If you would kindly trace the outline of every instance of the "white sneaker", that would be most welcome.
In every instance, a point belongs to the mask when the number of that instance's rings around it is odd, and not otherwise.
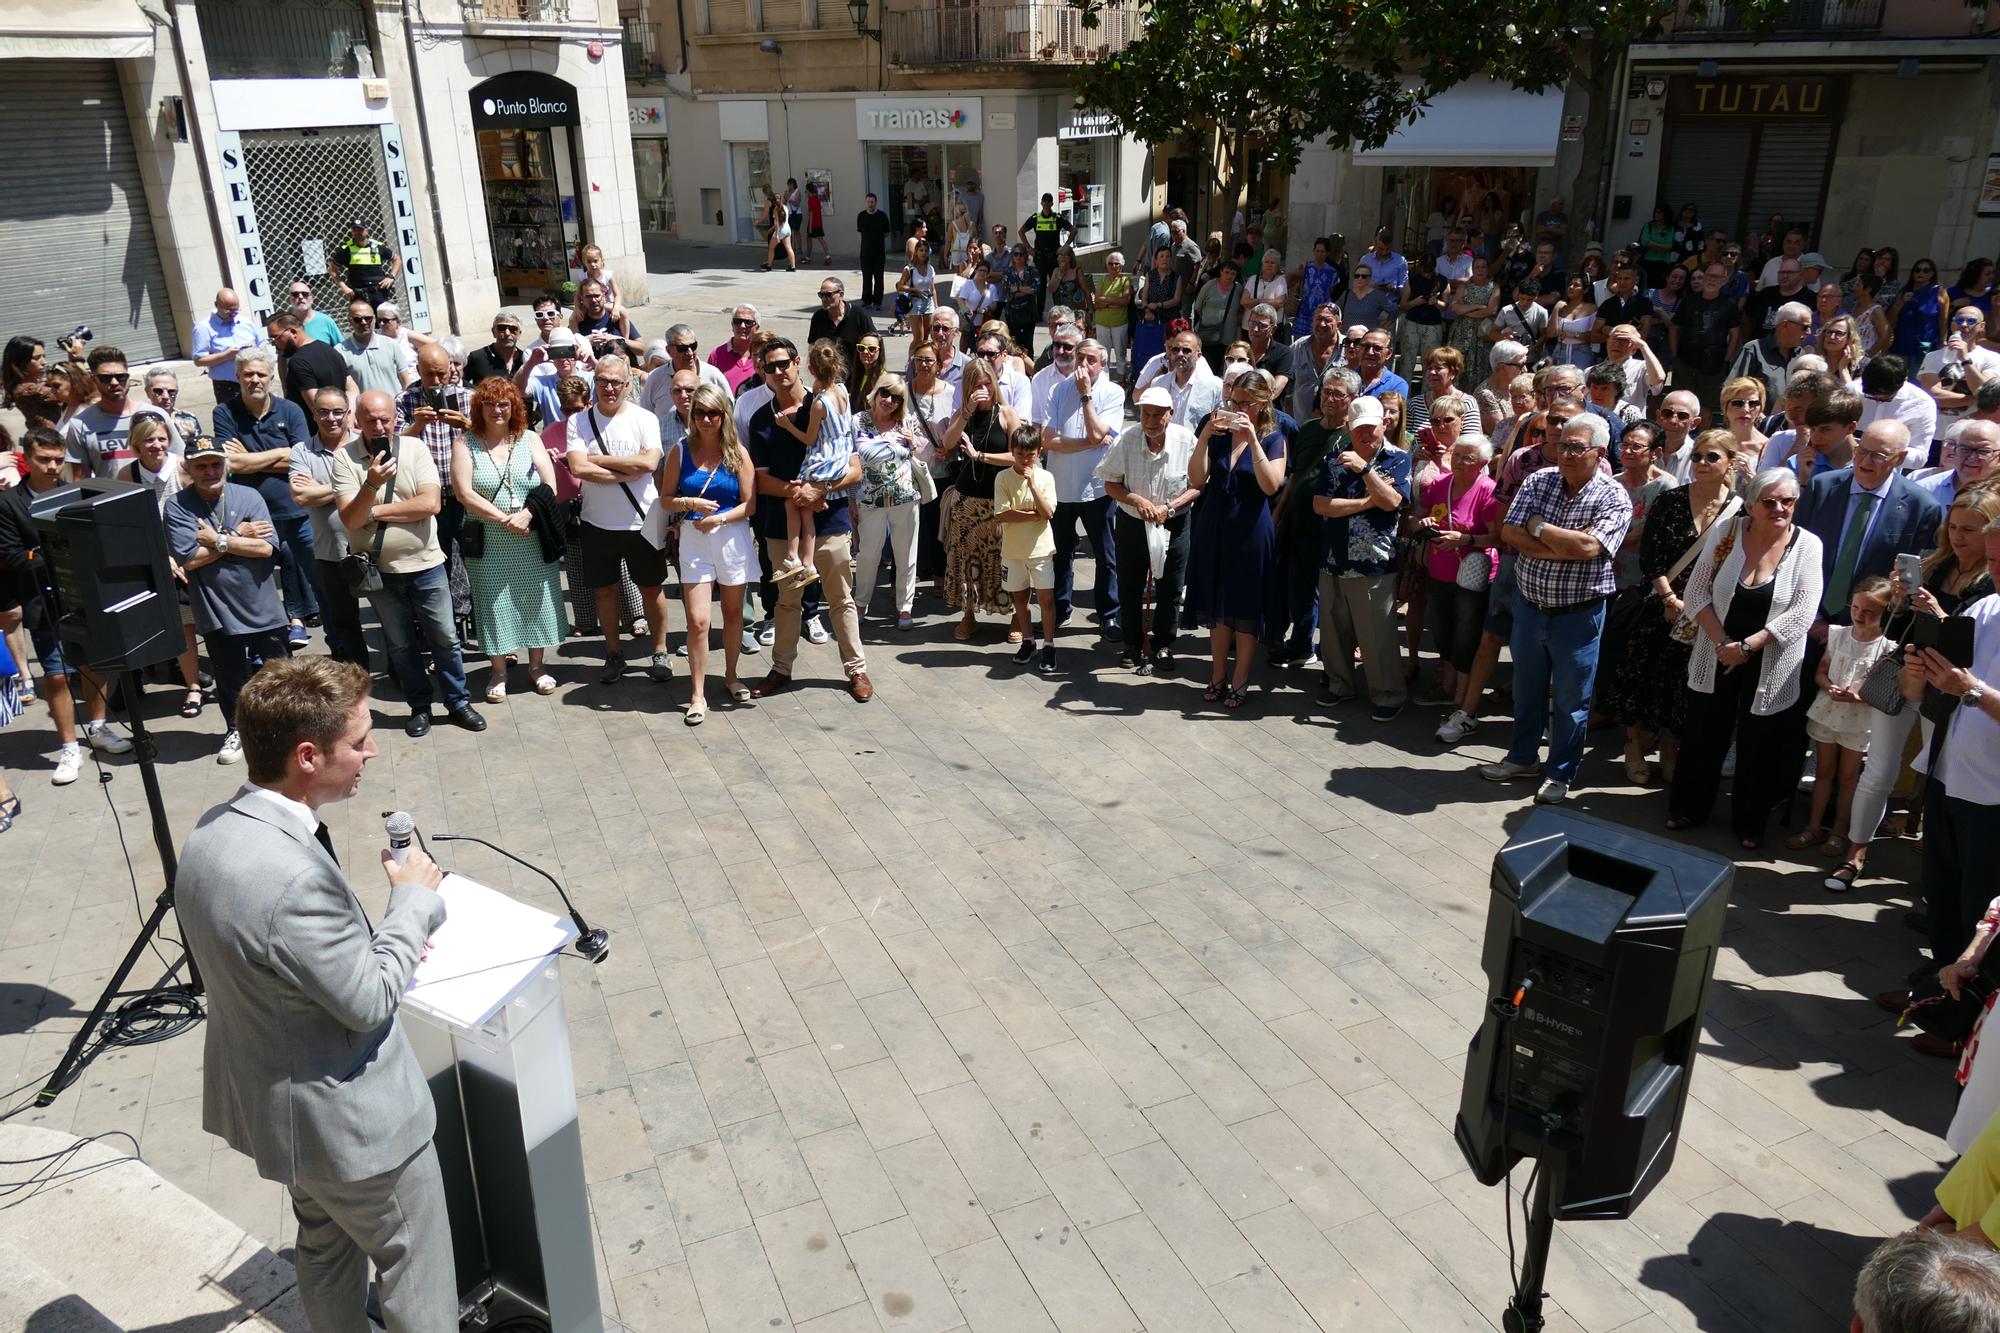
[[[243,757],[241,741],[238,733],[234,728],[227,732],[215,760],[220,765],[233,765],[241,761]]]
[[[83,728],[84,737],[92,748],[106,754],[119,755],[132,751],[132,742],[117,730],[115,724],[108,722],[88,723]]]
[[[1461,709],[1457,709],[1440,725],[1435,734],[1437,741],[1447,745],[1454,745],[1464,740],[1479,726],[1478,721]]]
[[[815,644],[823,644],[829,641],[830,635],[819,617],[816,616],[807,621],[805,629],[808,640]]]
[[[54,786],[69,785],[78,779],[83,758],[80,744],[70,743],[60,748],[52,781]]]
[[[1504,760],[1498,762],[1482,765],[1478,770],[1481,776],[1490,781],[1502,782],[1538,776],[1542,770],[1541,764],[1534,762],[1522,764]]]
[[[1540,786],[1534,798],[1536,804],[1549,805],[1558,804],[1565,801],[1570,791],[1570,784],[1550,778]]]
[[[759,643],[766,646],[774,645],[776,632],[774,622],[768,619],[761,623],[756,632],[756,637]]]
[[[761,647],[757,631],[754,627],[744,626],[741,637],[741,652],[746,655],[755,655],[761,652]]]

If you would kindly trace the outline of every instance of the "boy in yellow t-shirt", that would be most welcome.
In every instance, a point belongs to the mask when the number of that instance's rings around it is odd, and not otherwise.
[[[1011,594],[1015,605],[1015,627],[1022,641],[1013,660],[1023,666],[1035,660],[1028,591],[1033,587],[1040,605],[1044,637],[1038,666],[1044,673],[1054,672],[1055,598],[1053,519],[1057,505],[1053,475],[1039,465],[1041,442],[1039,427],[1025,424],[1014,429],[1009,441],[1014,467],[996,477],[994,491],[994,521],[1000,524],[1004,590]]]

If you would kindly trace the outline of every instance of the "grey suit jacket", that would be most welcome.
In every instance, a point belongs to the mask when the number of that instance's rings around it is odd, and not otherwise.
[[[374,930],[339,867],[314,840],[261,802],[239,798],[207,811],[189,837],[175,886],[180,921],[208,991],[204,1083],[204,1127],[255,1160],[260,1176],[289,1184],[300,1179],[361,1180],[397,1167],[431,1139],[436,1124],[432,1097],[395,1014],[426,939],[447,915],[442,897],[417,885],[397,886],[381,926]]]

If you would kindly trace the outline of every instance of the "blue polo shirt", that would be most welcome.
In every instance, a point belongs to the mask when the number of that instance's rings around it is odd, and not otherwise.
[[[257,418],[243,400],[216,404],[214,416],[214,438],[219,442],[240,441],[245,449],[255,452],[283,449],[288,456],[293,447],[309,440],[313,433],[301,407],[287,399],[273,398],[262,418]],[[283,522],[307,517],[307,512],[292,500],[287,472],[242,475],[237,483],[253,487],[265,501],[272,522]]]

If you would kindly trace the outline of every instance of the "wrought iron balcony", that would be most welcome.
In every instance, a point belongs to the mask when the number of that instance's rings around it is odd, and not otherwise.
[[[657,81],[664,77],[666,67],[660,57],[661,41],[661,30],[659,25],[626,18],[621,20],[621,39],[625,76],[628,82],[641,83]]]
[[[1763,37],[1802,39],[1874,32],[1881,28],[1887,0],[1786,0],[1769,29],[1758,32],[1746,26],[1738,5],[1721,0],[1682,0],[1672,25],[1672,35],[1683,39],[1693,37],[1729,40],[1756,40]]]
[[[559,27],[570,23],[570,0],[459,0],[462,16],[467,32],[503,33],[516,26]]]
[[[1083,64],[1123,50],[1141,30],[1137,6],[1111,3],[1100,10],[1098,27],[1085,28],[1080,11],[1064,3],[976,4],[944,4],[936,8],[884,13],[884,41],[890,63],[905,67],[971,64]]]

